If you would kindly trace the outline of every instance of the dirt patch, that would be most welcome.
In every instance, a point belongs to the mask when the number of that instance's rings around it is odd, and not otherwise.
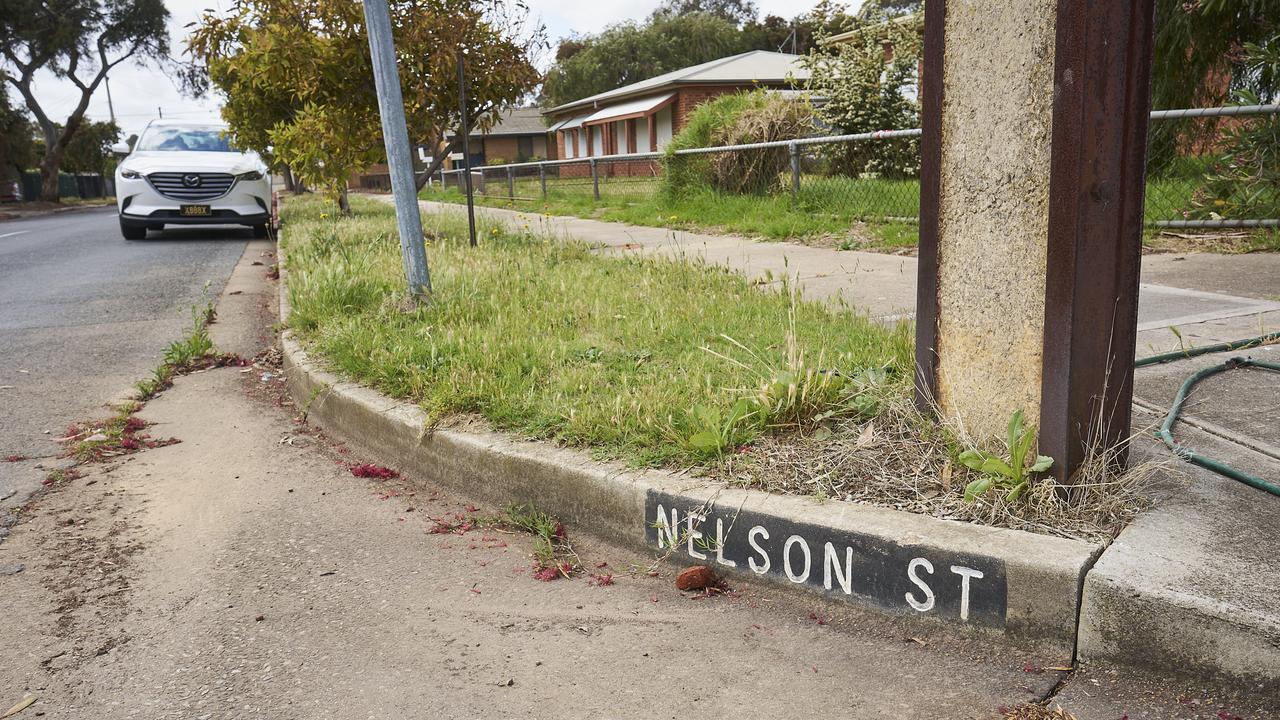
[[[1102,540],[1115,536],[1146,504],[1142,492],[1155,466],[1139,465],[1120,475],[1095,473],[1066,492],[1049,478],[1035,480],[1021,498],[1009,503],[996,491],[969,502],[964,499],[965,486],[978,476],[952,459],[956,453],[955,435],[937,427],[905,408],[896,408],[868,421],[848,420],[828,425],[824,431],[766,437],[725,461],[709,475],[728,484],[778,493],[885,507],[940,518],[1086,540]]]
[[[1180,253],[1189,253],[1193,252],[1225,254],[1240,254],[1256,252],[1271,252],[1280,251],[1280,230],[1223,230],[1199,232],[1192,230],[1183,231],[1169,230],[1151,234],[1143,239],[1143,254]]]

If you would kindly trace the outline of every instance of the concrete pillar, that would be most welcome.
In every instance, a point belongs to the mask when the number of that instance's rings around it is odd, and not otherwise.
[[[917,338],[918,399],[959,422],[977,440],[1002,437],[1009,418],[1017,409],[1041,424],[1041,452],[1055,457],[1054,473],[1065,480],[1078,465],[1089,442],[1113,443],[1128,435],[1136,307],[1153,0],[1095,4],[1084,0],[932,0],[927,4],[923,105],[921,238]]]

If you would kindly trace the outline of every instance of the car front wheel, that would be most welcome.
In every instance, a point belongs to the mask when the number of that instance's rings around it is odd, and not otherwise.
[[[257,224],[252,227],[253,233],[253,237],[256,239],[264,239],[269,236],[268,225],[264,224]]]
[[[147,229],[146,225],[132,223],[121,217],[119,221],[121,234],[126,240],[142,240],[146,238]]]

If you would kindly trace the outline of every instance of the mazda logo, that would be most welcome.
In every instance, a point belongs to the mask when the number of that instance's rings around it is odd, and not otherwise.
[[[197,174],[187,174],[182,177],[182,182],[184,186],[193,188],[201,186],[201,177]]]

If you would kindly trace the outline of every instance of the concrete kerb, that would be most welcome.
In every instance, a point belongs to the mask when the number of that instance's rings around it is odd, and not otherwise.
[[[890,509],[728,488],[666,471],[633,469],[593,460],[585,453],[474,429],[432,428],[421,409],[337,377],[312,360],[287,329],[280,334],[287,389],[311,422],[410,476],[492,504],[531,503],[572,525],[613,542],[671,555],[681,561],[705,563],[730,576],[737,574],[809,591],[833,602],[850,602],[898,616],[919,617],[998,636],[1035,642],[1065,661],[1073,660],[1083,577],[1103,549],[1103,545],[933,518]],[[280,322],[288,319],[287,269],[281,252]]]

